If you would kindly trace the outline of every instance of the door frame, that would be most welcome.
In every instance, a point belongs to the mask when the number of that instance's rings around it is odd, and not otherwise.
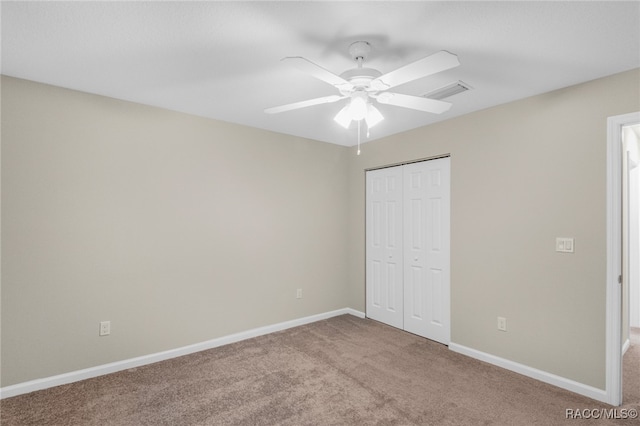
[[[607,402],[615,407],[622,404],[622,306],[622,290],[619,278],[622,273],[622,165],[623,158],[622,141],[622,128],[629,125],[640,123],[640,111],[607,118],[607,192],[606,196],[607,208],[607,215],[606,232],[607,236],[606,291],[606,376],[605,391]]]

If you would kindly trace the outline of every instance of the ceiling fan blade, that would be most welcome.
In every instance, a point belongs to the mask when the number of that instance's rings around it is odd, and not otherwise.
[[[327,103],[331,103],[346,98],[346,96],[333,95],[329,96],[307,100],[279,106],[268,108],[263,111],[270,114],[283,112],[307,107]]]
[[[421,97],[420,97],[388,92],[384,92],[375,97],[379,103],[391,105],[413,109],[431,113],[439,114],[449,110],[452,104],[448,102]]]
[[[340,89],[352,89],[353,85],[346,80],[339,76],[312,62],[302,57],[286,57],[281,60],[316,78],[334,86]]]
[[[371,86],[379,90],[385,90],[414,80],[440,72],[460,65],[457,55],[451,53],[446,51],[441,51],[397,69],[372,80]]]

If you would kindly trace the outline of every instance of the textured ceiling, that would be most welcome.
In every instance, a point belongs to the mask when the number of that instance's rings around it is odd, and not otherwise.
[[[355,126],[346,131],[332,120],[342,104],[326,104],[274,115],[264,114],[264,108],[338,93],[330,86],[280,62],[285,56],[302,56],[337,74],[355,66],[348,54],[348,45],[357,40],[367,40],[374,48],[366,65],[385,73],[443,49],[459,55],[459,67],[394,88],[397,93],[420,95],[459,79],[471,85],[473,90],[448,98],[453,107],[441,116],[387,105],[378,105],[386,120],[371,130],[371,140],[507,102],[631,69],[640,66],[640,2],[266,2],[1,2],[2,25],[2,74],[279,132],[349,146],[357,142]]]

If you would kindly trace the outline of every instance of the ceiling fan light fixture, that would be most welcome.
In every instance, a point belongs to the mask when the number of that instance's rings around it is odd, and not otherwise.
[[[357,91],[352,94],[351,99],[349,106],[349,113],[352,120],[359,121],[363,119],[367,116],[368,108],[368,96],[366,92],[361,91]]]
[[[373,106],[374,105],[369,104],[368,107],[368,112],[366,117],[365,118],[367,125],[369,129],[373,127],[377,124],[384,119],[384,118],[378,109]]]
[[[347,104],[346,106],[342,108],[334,118],[334,122],[335,121],[340,125],[346,129],[348,129],[352,120],[349,110],[350,104]]]
[[[350,102],[346,106],[342,108],[334,118],[336,122],[346,129],[348,129],[352,121],[360,121],[364,119],[369,129],[373,127],[383,120],[384,118],[378,109],[368,102],[368,98],[366,93],[354,93]]]

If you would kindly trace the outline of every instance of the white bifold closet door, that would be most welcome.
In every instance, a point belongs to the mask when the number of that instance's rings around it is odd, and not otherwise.
[[[368,317],[448,345],[450,338],[450,241],[450,161],[448,157],[370,171],[366,172],[366,309]]]

